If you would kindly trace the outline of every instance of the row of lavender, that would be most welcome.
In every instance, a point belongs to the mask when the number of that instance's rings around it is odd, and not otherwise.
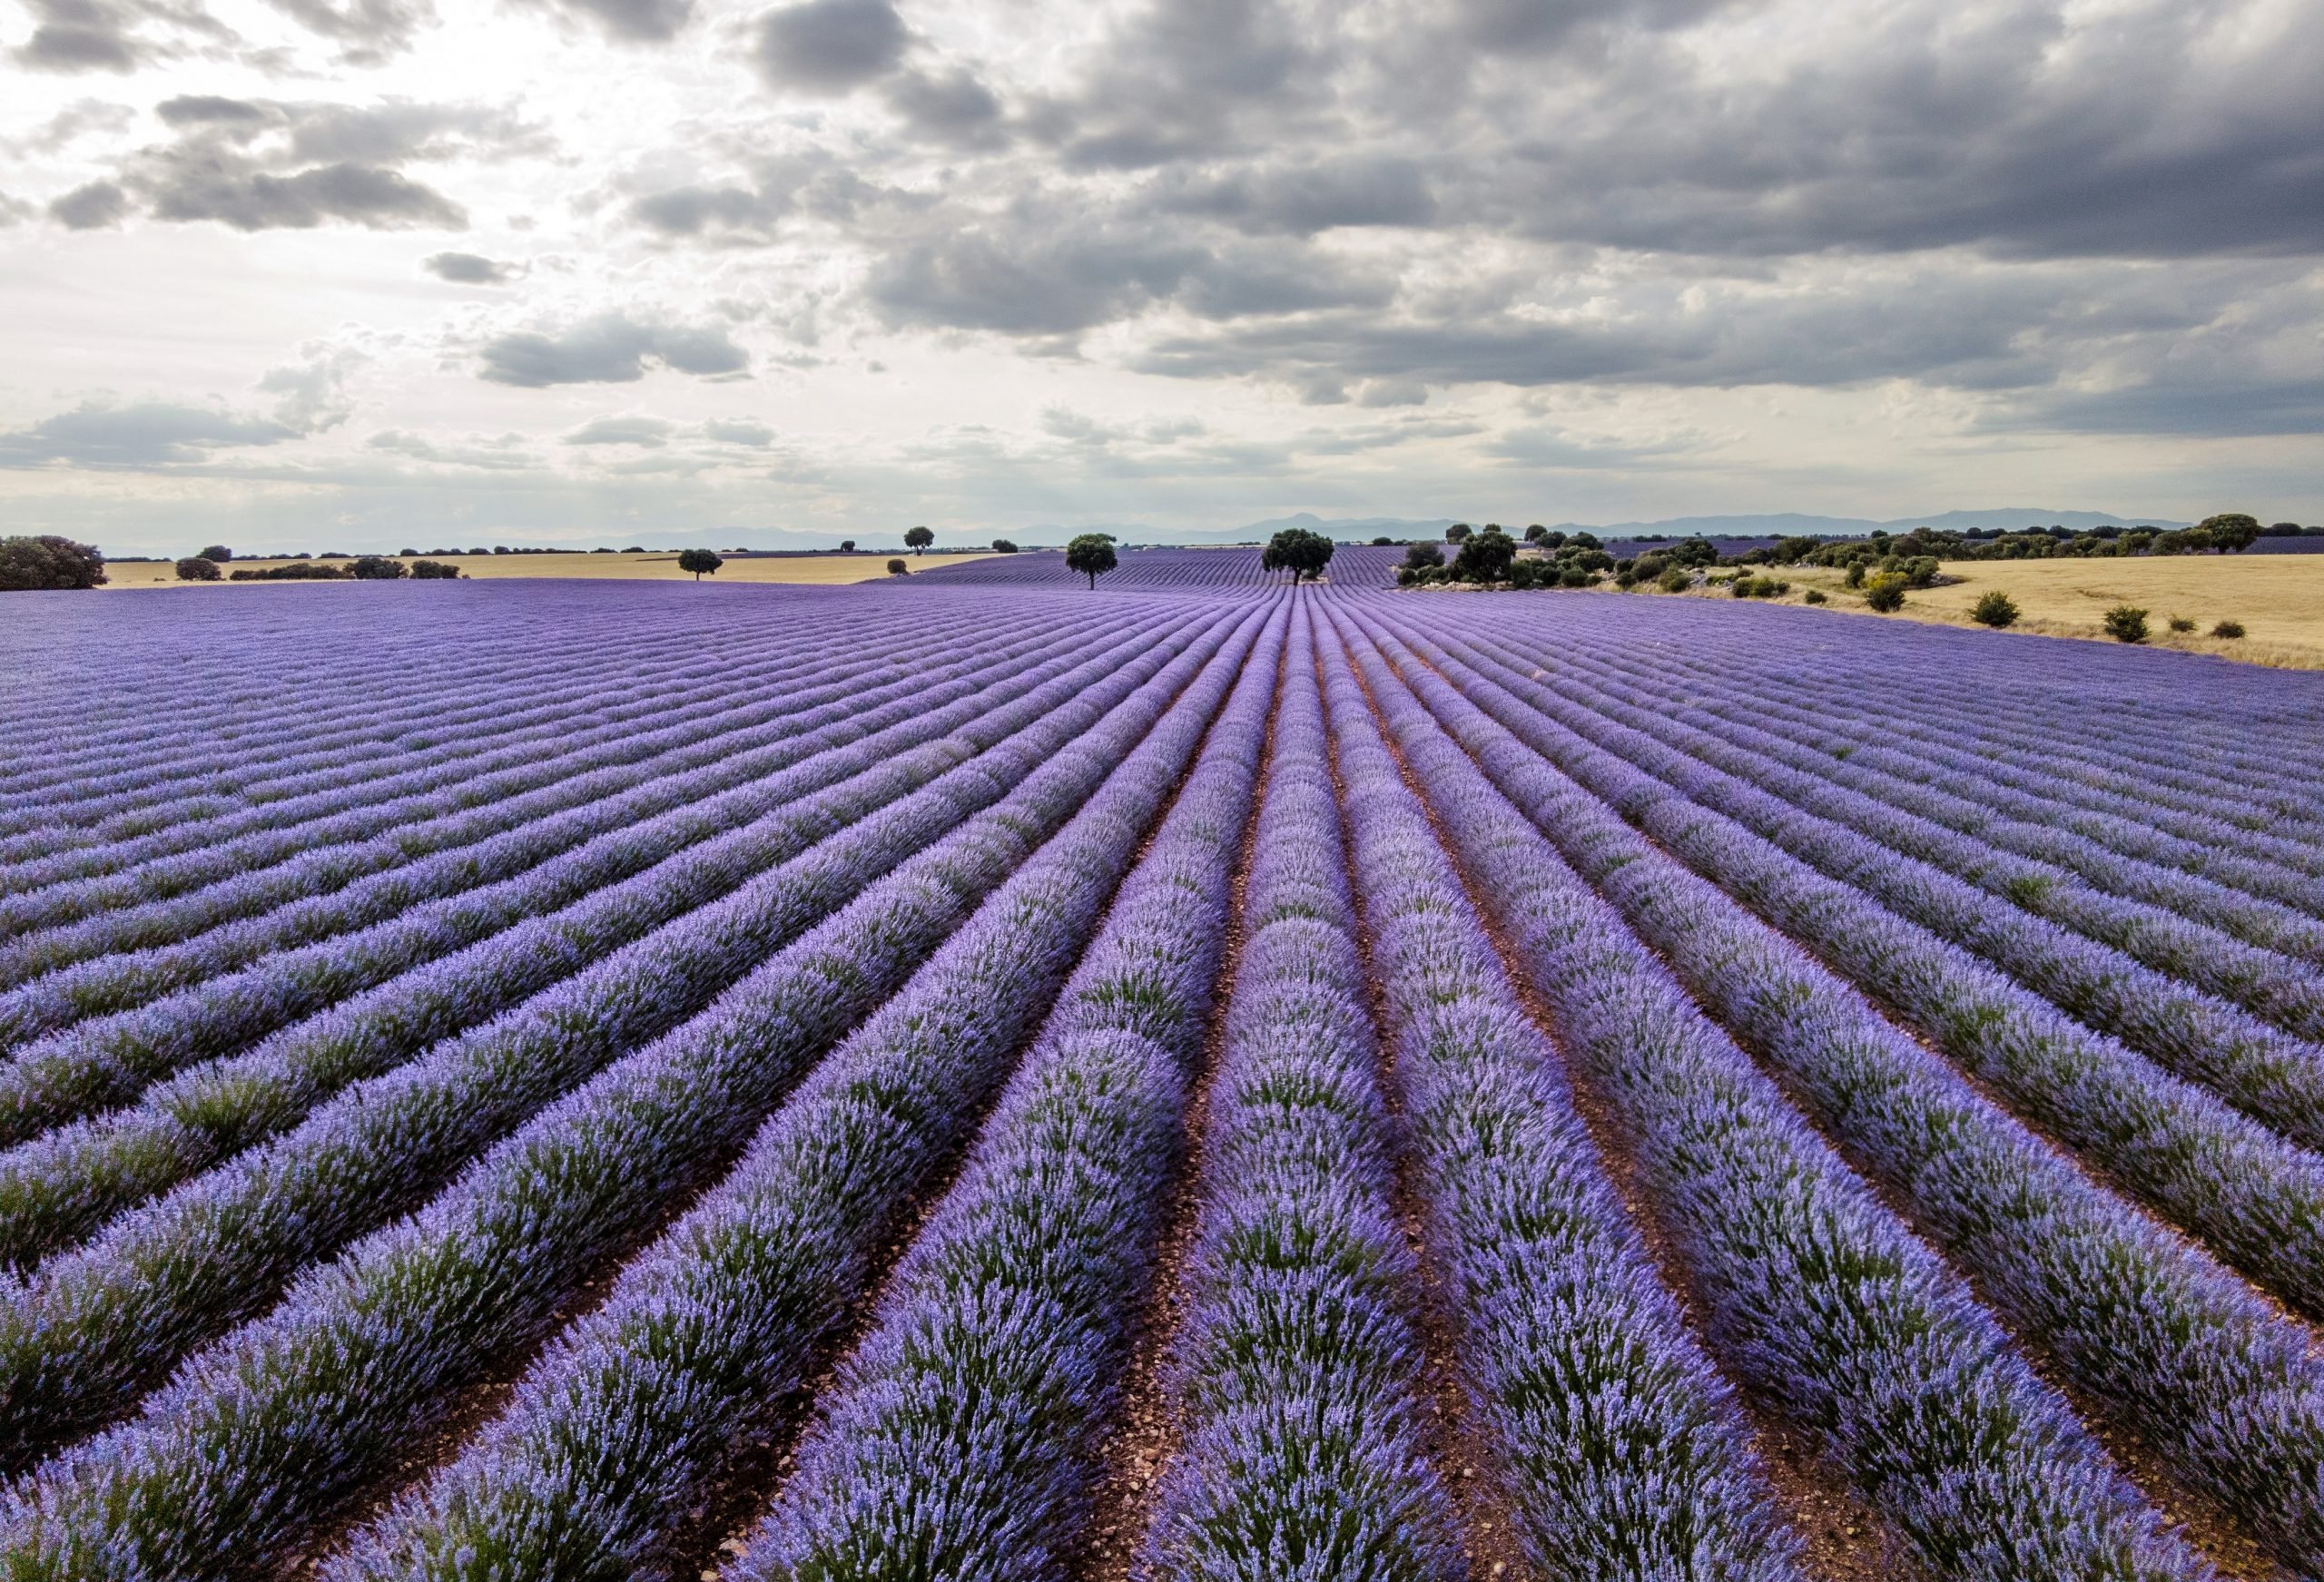
[[[21,1072],[25,1141],[0,1157],[0,1223],[25,1227],[0,1348],[18,1482],[0,1540],[21,1575],[243,1575],[323,1548],[344,1577],[688,1575],[712,1557],[725,1489],[760,1522],[733,1549],[738,1576],[1068,1575],[1102,1506],[1157,1576],[1452,1577],[1501,1540],[1545,1576],[1807,1575],[1758,1431],[1780,1420],[1932,1575],[2205,1577],[2147,1497],[2190,1498],[2296,1571],[2324,1564],[2324,1384],[2311,1332],[2319,1194],[2300,871],[2240,836],[2229,798],[2186,786],[2160,842],[2107,804],[2129,792],[2073,745],[2000,766],[2012,796],[2081,810],[2056,848],[2025,851],[1963,785],[1953,737],[1886,732],[1835,703],[1768,708],[1657,647],[1580,644],[1503,604],[1344,597],[1111,610],[1096,629],[1046,604],[921,698],[873,683],[753,719],[749,760],[674,757],[618,821],[514,867],[521,883],[598,850],[570,901],[496,901],[478,881],[478,935],[310,988],[292,949],[257,948],[114,1010],[62,1010]],[[1160,1351],[1173,1449],[1149,1505],[1106,1459],[1136,1351]],[[481,1433],[352,1534],[342,1515],[410,1475],[398,1453],[559,1329]],[[1198,1150],[1181,1324],[1147,1331],[1157,1253],[1188,1141]],[[2139,1440],[2161,1485],[2127,1483],[2088,1426]],[[577,1296],[641,1246],[594,1313],[567,1326]],[[838,1358],[809,1427],[799,1397]],[[1240,948],[1221,958],[1241,867]],[[197,925],[160,950],[213,948]]]
[[[2179,1486],[2194,1489],[2296,1568],[2324,1557],[2324,1378],[2310,1331],[2174,1231],[2189,1229],[2311,1312],[2314,1283],[2298,1273],[2315,1255],[2317,1160],[2075,1026],[1934,940],[1900,938],[1897,922],[1837,885],[1820,887],[1779,851],[1557,724],[1561,693],[1460,658],[1456,634],[1357,617],[1358,628],[1386,644],[1396,686],[1415,689],[1426,709],[1648,945],[1666,954],[1693,997],[1735,1031],[1757,1058],[1730,1056],[1734,1081],[1770,1067],[1851,1159],[1908,1210],[1914,1228],[1947,1252],[1996,1311],[2111,1427],[2144,1440]],[[1861,998],[1853,977],[2047,1133],[2039,1135]],[[1549,957],[1559,983],[1609,983],[1603,962]],[[1635,1084],[1647,1070],[1634,1045],[1603,1079]],[[1808,1399],[1815,1369],[1783,1380],[1783,1399]],[[2239,1214],[2246,1207],[2277,1233],[2263,1250]],[[1820,965],[1753,912],[1763,911],[1831,965]],[[1539,886],[1546,862],[1513,882]]]
[[[562,675],[596,675],[600,703],[683,667],[706,681],[790,628],[794,640],[832,614],[776,589],[750,607],[674,599],[603,584],[533,589],[516,600],[465,589],[423,611],[358,588],[322,611],[299,598],[202,611],[164,600],[110,602],[98,612],[47,601],[10,611],[14,675],[23,683],[8,712],[13,742],[24,749],[0,768],[0,794],[74,785],[86,778],[109,779],[112,791],[167,775],[183,794],[202,794],[210,775],[230,785],[266,777],[284,760],[341,750],[387,758],[505,710],[525,707]],[[52,800],[36,807],[49,820],[75,818],[73,806]]]
[[[26,1203],[52,1204],[74,1190],[117,1198],[190,1174],[184,1185],[116,1222],[98,1242],[41,1263],[0,1324],[0,1351],[11,1371],[12,1432],[28,1449],[58,1440],[132,1402],[195,1342],[260,1307],[302,1265],[436,1188],[465,1158],[568,1086],[694,1016],[786,941],[1036,771],[1170,664],[1193,663],[1187,639],[1215,648],[1219,623],[1207,614],[1124,638],[1014,697],[1004,688],[924,750],[860,763],[844,748],[832,755],[856,771],[822,793],[783,805],[704,866],[686,851],[650,870],[645,895],[613,894],[595,936],[525,925],[478,947],[487,958],[409,976],[337,1015],[308,1021],[145,1108],[79,1135],[44,1137],[16,1155],[63,1169],[18,1174]],[[288,1125],[288,1135],[197,1174],[203,1164]],[[545,958],[553,980],[526,997],[529,973]],[[627,944],[615,925],[644,916]],[[163,1179],[121,1178],[156,1164]]]

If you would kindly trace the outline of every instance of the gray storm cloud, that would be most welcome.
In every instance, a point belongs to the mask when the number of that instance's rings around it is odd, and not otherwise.
[[[642,379],[652,363],[677,372],[707,377],[740,374],[748,368],[748,355],[724,329],[714,326],[693,327],[635,319],[615,311],[576,324],[559,332],[517,331],[496,337],[483,347],[480,377],[489,382],[528,388],[586,383],[627,383]]]

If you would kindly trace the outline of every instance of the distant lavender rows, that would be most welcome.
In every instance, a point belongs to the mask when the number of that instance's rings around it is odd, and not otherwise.
[[[41,697],[6,701],[43,758],[0,764],[0,793],[33,817],[0,852],[0,899],[36,908],[0,949],[0,1024],[27,1041],[0,1068],[17,1141],[0,1156],[0,1445],[23,1476],[0,1506],[0,1557],[20,1576],[253,1577],[319,1555],[337,1577],[1070,1577],[1098,1521],[1142,1577],[1452,1577],[1486,1551],[1552,1577],[1802,1576],[1800,1514],[1761,1459],[1778,1428],[1866,1513],[1860,1534],[1934,1577],[2206,1577],[2210,1561],[2168,1518],[2195,1508],[2299,1575],[2324,1567],[2324,904],[2305,838],[2324,689],[2196,660],[1698,601],[1272,591],[1218,551],[1166,551],[1094,594],[977,585],[1056,556],[988,561],[869,589],[468,588],[420,613],[359,589],[318,630],[295,600],[184,615],[213,630],[99,632],[39,603]],[[81,668],[102,642],[184,707],[153,730]],[[508,1375],[517,1391],[429,1469],[402,1449]],[[1157,1382],[1158,1461],[1130,1464],[1114,1433],[1141,1368]],[[331,677],[365,665],[410,672],[374,712]],[[2102,1446],[2135,1440],[2161,1483],[2129,1481]]]

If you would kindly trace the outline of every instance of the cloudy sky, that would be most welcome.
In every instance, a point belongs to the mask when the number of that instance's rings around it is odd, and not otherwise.
[[[1283,513],[1602,521],[1781,509],[1880,517],[2002,505],[2324,521],[2324,11],[2312,0],[819,0],[772,8],[713,0],[0,0],[0,531],[62,531],[125,553],[235,545],[349,548],[895,533],[924,520],[950,539],[1057,522],[1216,527]]]

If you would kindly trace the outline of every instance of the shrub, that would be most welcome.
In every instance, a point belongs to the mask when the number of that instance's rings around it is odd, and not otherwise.
[[[230,574],[230,580],[240,581],[281,580],[345,580],[350,575],[348,571],[335,565],[303,560],[296,560],[271,569],[239,569]]]
[[[724,562],[715,552],[706,549],[689,549],[681,552],[676,562],[680,570],[693,573],[697,583],[704,574],[714,574]]]
[[[891,558],[886,562],[886,572],[891,575],[909,575],[909,565],[902,558]]]
[[[1372,546],[1379,547],[1393,546],[1396,541],[1388,536],[1383,535],[1376,536],[1370,541]]]
[[[1656,584],[1663,592],[1673,594],[1683,592],[1690,586],[1693,579],[1690,572],[1682,566],[1673,565],[1663,571]]]
[[[904,536],[904,544],[917,554],[923,554],[933,543],[933,532],[924,526],[916,526],[907,531]]]
[[[233,557],[233,552],[227,546],[221,545],[215,545],[206,547],[199,553],[199,557],[218,564],[230,563]]]
[[[1846,585],[1852,589],[1863,586],[1866,575],[1866,563],[1861,559],[1849,562],[1846,578]]]
[[[1828,602],[1827,597],[1822,591],[1811,588],[1806,591],[1802,597],[1805,604],[1820,605]]]
[[[1492,526],[1463,540],[1451,569],[1458,580],[1486,584],[1505,580],[1515,558],[1516,542]]]
[[[354,559],[348,568],[350,575],[359,580],[396,580],[408,576],[409,570],[399,559],[379,555],[363,555]]]
[[[2174,633],[2188,633],[2195,630],[2197,624],[2192,618],[2173,614],[2168,617],[2168,628]]]
[[[106,583],[103,556],[94,547],[55,536],[45,536],[0,538],[0,591],[85,589]]]
[[[463,575],[458,566],[429,559],[419,559],[412,563],[409,569],[411,577],[418,580],[458,580]]]
[[[189,582],[213,582],[222,580],[223,575],[217,561],[203,555],[179,559],[175,564],[175,574],[178,580]]]
[[[2006,593],[1996,589],[1988,591],[1980,597],[1971,611],[1971,618],[1979,624],[1996,629],[2007,628],[2020,618],[2020,609]]]
[[[2109,610],[2102,618],[2103,628],[2108,634],[2122,644],[2138,644],[2143,642],[2148,634],[2147,611],[2143,608],[2123,604]]]
[[[1413,544],[1407,548],[1403,563],[1403,569],[1413,571],[1442,566],[1444,563],[1444,556],[1441,548],[1433,543]]]
[[[1066,553],[1066,563],[1070,570],[1088,577],[1089,586],[1093,591],[1097,577],[1116,568],[1118,561],[1111,536],[1104,534],[1085,534],[1077,536],[1068,543]]]
[[[1863,585],[1866,602],[1870,608],[1878,613],[1892,613],[1904,606],[1908,582],[1905,575],[1893,572],[1880,574],[1866,580]]]
[[[2230,619],[2219,622],[2212,629],[2211,634],[2214,637],[2225,639],[2241,639],[2247,634],[2241,623]]]

